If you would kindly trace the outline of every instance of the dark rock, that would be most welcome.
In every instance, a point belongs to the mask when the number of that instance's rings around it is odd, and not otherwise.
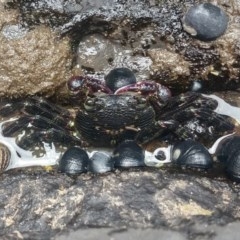
[[[222,11],[227,13],[231,19],[223,36],[215,41],[204,43],[193,38],[183,30],[181,21],[187,10],[193,6],[199,6],[199,0],[182,1],[178,0],[158,1],[115,1],[103,0],[95,2],[85,0],[77,1],[66,1],[60,0],[53,4],[48,0],[13,1],[7,3],[8,8],[18,9],[22,25],[32,28],[40,24],[44,24],[55,29],[63,36],[69,35],[76,58],[72,60],[77,72],[97,75],[103,78],[113,67],[126,67],[134,71],[137,80],[150,78],[170,87],[176,93],[188,90],[192,86],[192,82],[196,79],[203,82],[201,91],[235,89],[239,87],[239,40],[239,29],[238,18],[239,6],[236,1],[228,5],[222,0],[214,2]],[[223,28],[226,24],[220,24]]]
[[[213,224],[219,226],[236,221],[240,217],[238,209],[240,201],[239,186],[225,180],[223,173],[219,172],[218,176],[213,177],[208,173],[195,173],[172,170],[151,169],[142,171],[126,171],[106,174],[102,176],[92,176],[88,174],[84,174],[74,179],[62,174],[54,174],[36,171],[12,171],[2,175],[0,190],[0,233],[1,239],[5,236],[24,236],[28,239],[49,239],[57,234],[90,227],[113,227],[118,229],[135,228],[166,228],[170,231],[180,231],[184,234],[191,234],[196,233],[196,224],[207,226]],[[197,230],[203,232],[203,228]]]

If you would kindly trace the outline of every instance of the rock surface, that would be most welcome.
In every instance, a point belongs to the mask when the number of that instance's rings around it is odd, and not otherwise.
[[[64,84],[69,72],[71,60],[70,56],[71,56],[69,45],[67,40],[57,40],[57,36],[48,28],[41,26],[28,32],[24,32],[21,36],[17,35],[14,39],[9,39],[8,32],[5,36],[1,35],[0,38],[1,43],[0,50],[1,61],[0,65],[1,87],[0,96],[5,98],[10,97],[19,97],[36,94],[40,92],[46,96],[50,96],[54,94],[56,90]],[[17,27],[16,31],[25,31],[14,25]],[[9,30],[14,27],[12,25],[5,31],[11,31]]]
[[[189,90],[195,80],[202,81],[203,91],[213,90],[235,89],[239,87],[239,71],[240,67],[239,60],[240,33],[239,18],[240,6],[237,0],[227,3],[223,0],[211,1],[225,11],[230,18],[225,34],[214,41],[204,42],[197,40],[184,31],[182,25],[182,18],[189,8],[202,1],[195,0],[181,1],[177,0],[161,1],[116,1],[103,0],[95,2],[85,0],[79,1],[57,1],[53,4],[50,0],[33,0],[29,1],[22,0],[2,1],[1,7],[6,7],[2,14],[4,15],[11,14],[8,18],[2,20],[5,26],[0,33],[2,45],[2,62],[1,73],[4,77],[2,81],[5,88],[0,89],[0,96],[24,96],[28,94],[43,94],[48,97],[55,94],[59,96],[65,95],[65,87],[64,83],[71,74],[85,74],[94,75],[102,79],[113,67],[127,67],[134,71],[138,79],[153,79],[168,86],[176,92]],[[29,42],[26,48],[25,42]],[[39,47],[36,46],[39,41]]]
[[[72,55],[70,48],[69,41],[67,37],[60,39],[58,34],[57,34],[48,27],[42,25],[31,29],[21,24],[19,18],[19,12],[16,10],[11,10],[4,8],[7,1],[2,1],[0,4],[1,13],[0,20],[0,28],[1,26],[0,39],[1,43],[0,50],[0,73],[1,77],[0,84],[0,98],[17,98],[29,95],[33,95],[39,93],[49,96],[53,95],[58,88],[65,84],[66,79],[70,76],[69,71],[71,63]]]
[[[70,233],[74,230],[95,227],[109,227],[117,229],[138,228],[166,229],[170,231],[178,231],[189,237],[193,235],[203,235],[208,239],[213,234],[211,229],[205,227],[209,225],[223,225],[236,221],[240,216],[239,204],[240,200],[239,190],[240,186],[226,180],[221,169],[206,173],[179,171],[171,169],[134,170],[98,175],[84,174],[74,179],[57,173],[46,173],[35,170],[30,172],[13,171],[2,175],[0,193],[1,202],[0,209],[0,236],[9,237],[18,233],[26,239],[51,239],[57,234],[66,232]]]
[[[203,91],[212,90],[235,89],[239,87],[240,6],[239,1],[214,0],[209,2],[217,4],[231,17],[226,33],[215,41],[209,42],[202,42],[193,38],[182,30],[181,19],[189,7],[202,1],[192,0],[182,1],[178,0],[160,1],[122,1],[103,0],[95,1],[59,0],[54,2],[50,0],[2,0],[0,4],[0,36],[1,42],[0,51],[1,55],[0,68],[0,97],[25,97],[26,95],[41,94],[45,96],[65,96],[65,82],[71,74],[84,74],[95,75],[101,79],[112,67],[128,67],[135,72],[138,80],[150,78],[169,86],[176,91],[185,91],[191,88],[193,81],[197,80],[201,83]],[[216,165],[213,170],[207,173],[176,170],[171,168],[164,169],[132,170],[99,175],[84,174],[74,179],[56,172],[48,173],[44,170],[37,169],[12,171],[5,173],[1,176],[0,193],[0,239],[76,239],[79,234],[86,235],[85,239],[120,239],[129,237],[155,239],[160,236],[169,239],[237,239],[240,215],[240,186],[227,180],[222,168]],[[225,92],[221,94],[232,103],[239,105],[239,92]]]

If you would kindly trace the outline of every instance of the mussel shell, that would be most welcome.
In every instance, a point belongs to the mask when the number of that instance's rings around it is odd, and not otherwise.
[[[208,169],[212,167],[213,165],[213,161],[212,157],[206,148],[201,144],[192,140],[187,140],[175,144],[173,147],[172,152],[172,159],[173,163],[179,166],[186,167],[195,168]]]
[[[229,138],[222,142],[220,144],[218,147],[217,156],[218,160],[226,164],[228,160],[230,155],[232,155],[232,153],[237,151],[240,150],[240,136],[234,136],[230,138]]]
[[[233,181],[240,182],[240,149],[238,149],[230,154],[227,161],[226,166],[226,172],[229,178],[233,180]]]
[[[107,154],[102,152],[95,152],[90,158],[88,169],[90,172],[97,173],[102,173],[112,171],[114,168],[114,162],[111,157]]]
[[[113,154],[112,158],[114,162],[115,167],[118,168],[141,167],[145,166],[144,160],[145,158],[145,153],[143,149],[134,141],[130,140],[126,140],[118,145],[114,151]]]
[[[9,151],[8,147],[1,143],[0,144],[0,173],[4,172],[7,168],[9,165],[11,156],[11,152]]]
[[[136,78],[134,74],[130,69],[126,68],[116,68],[112,70],[106,75],[105,80],[106,86],[114,92],[118,89],[125,86],[136,83]]]
[[[89,160],[88,154],[82,149],[78,147],[70,147],[63,155],[59,161],[59,163],[58,170],[63,173],[69,174],[70,175],[74,175],[87,172]]]

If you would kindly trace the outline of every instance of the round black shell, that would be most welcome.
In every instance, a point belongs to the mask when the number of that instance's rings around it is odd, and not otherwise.
[[[229,178],[233,180],[233,181],[240,182],[240,149],[236,150],[229,155],[226,165],[226,172]]]
[[[227,139],[220,143],[220,145],[218,147],[217,156],[218,160],[226,164],[230,156],[237,151],[240,150],[240,136],[234,136]]]
[[[196,5],[190,8],[186,14],[183,19],[183,27],[186,32],[200,40],[205,41],[209,41],[214,40],[223,35],[227,28],[228,24],[228,17],[226,13],[220,8],[210,3],[205,3],[197,5]]]
[[[144,150],[134,141],[130,140],[126,140],[118,145],[115,150],[114,149],[112,160],[113,158],[114,163],[116,168],[122,168],[137,167],[141,167],[145,166],[145,161],[144,163],[145,155]]]
[[[65,152],[59,162],[58,170],[63,173],[69,174],[70,175],[74,175],[87,172],[88,165],[89,161],[89,158],[86,152],[82,149],[78,147],[71,147]]]
[[[178,166],[194,168],[208,169],[212,167],[213,163],[213,161],[212,157],[206,148],[201,144],[192,140],[187,140],[175,144],[173,147],[172,152],[172,159],[173,163],[178,165]]]
[[[91,156],[88,169],[90,172],[97,173],[102,173],[112,171],[114,168],[114,162],[110,156],[102,152],[96,152]]]
[[[218,160],[222,162],[224,164],[226,172],[229,178],[237,182],[240,182],[240,136],[234,136],[227,139],[220,143],[220,145],[218,147],[217,156]]]
[[[118,89],[125,86],[136,83],[136,78],[133,72],[127,68],[116,68],[112,70],[106,75],[105,80],[106,86],[114,92]]]

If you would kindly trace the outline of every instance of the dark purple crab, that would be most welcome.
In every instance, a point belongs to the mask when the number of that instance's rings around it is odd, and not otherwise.
[[[20,116],[16,120],[5,123],[2,128],[2,134],[5,136],[12,136],[22,130],[26,130],[25,136],[18,140],[18,144],[23,148],[27,148],[32,145],[43,141],[48,142],[59,142],[68,145],[78,145],[82,146],[88,144],[95,146],[113,146],[127,139],[136,141],[141,144],[156,138],[167,139],[170,141],[189,139],[199,140],[204,139],[215,139],[233,130],[234,126],[231,122],[230,118],[218,114],[213,111],[217,107],[217,102],[200,94],[191,92],[172,97],[169,90],[165,87],[153,81],[146,81],[136,82],[133,74],[130,70],[123,68],[118,68],[113,70],[107,75],[105,83],[97,79],[88,77],[78,76],[72,77],[67,84],[72,101],[78,109],[75,118],[64,108],[55,105],[41,98],[32,97],[23,102],[19,101],[3,105],[0,109],[0,116],[10,116],[16,111],[21,112]]]

